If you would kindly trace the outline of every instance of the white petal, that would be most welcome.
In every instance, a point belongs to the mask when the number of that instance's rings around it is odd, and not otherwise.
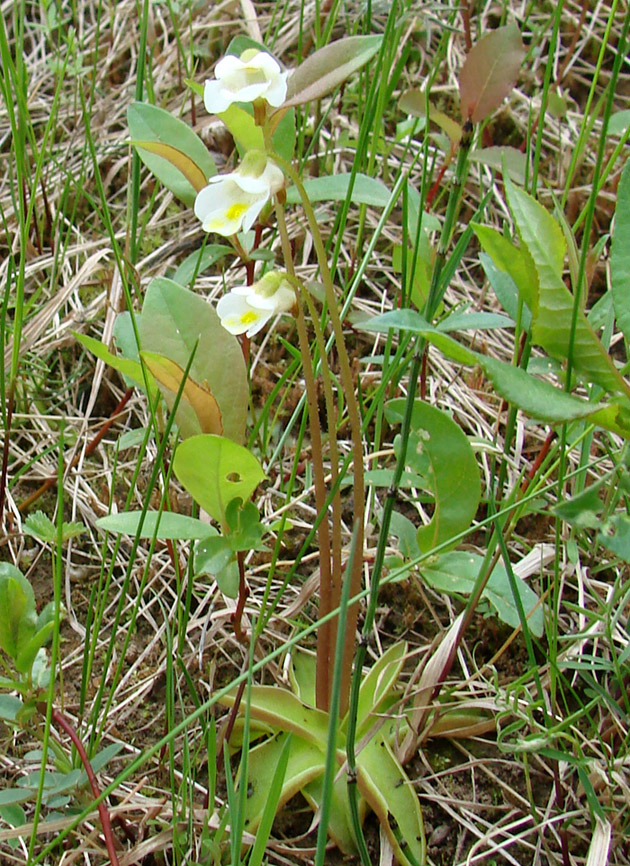
[[[281,73],[281,67],[277,62],[270,54],[261,51],[249,60],[246,64],[247,67],[255,68],[263,71],[268,79],[271,80]]]
[[[242,70],[246,65],[235,55],[228,54],[220,60],[218,62],[215,67],[215,76],[217,79],[222,78],[236,71]]]
[[[227,110],[234,100],[233,95],[226,89],[221,81],[217,80],[216,81],[206,80],[204,90],[204,105],[209,114],[217,114]]]
[[[243,217],[242,224],[242,231],[248,231],[253,226],[269,196],[260,197],[257,201],[253,202]]]
[[[230,292],[219,300],[216,310],[221,320],[221,324],[232,334],[239,335],[247,332],[247,336],[251,337],[263,327],[270,317],[271,313],[263,312],[254,309],[250,306],[245,298],[240,295]]]
[[[285,101],[287,92],[288,85],[287,81],[288,75],[288,71],[278,76],[278,78],[270,82],[269,86],[265,94],[265,98],[268,103],[274,107],[279,107]]]

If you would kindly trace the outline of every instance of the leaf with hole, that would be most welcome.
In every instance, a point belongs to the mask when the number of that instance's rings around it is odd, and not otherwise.
[[[476,43],[468,54],[459,75],[460,111],[464,121],[469,120],[474,124],[478,123],[499,107],[515,85],[525,54],[520,33],[516,24],[509,24],[484,35]]]
[[[209,434],[204,434],[184,440],[178,447],[173,460],[173,469],[180,482],[202,508],[224,527],[226,523],[226,508],[234,498],[239,497],[244,501],[248,500],[265,475],[260,463],[250,451],[227,438]]]

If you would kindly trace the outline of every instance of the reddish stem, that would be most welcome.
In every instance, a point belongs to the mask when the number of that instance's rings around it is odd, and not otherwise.
[[[552,442],[556,435],[556,434],[552,429],[549,433],[527,475],[521,486],[521,493],[524,494],[527,490],[528,486],[535,476],[550,449]]]
[[[94,798],[98,799],[100,792],[97,780],[91,765],[86,751],[77,733],[62,713],[54,707],[51,710],[51,721],[68,735],[76,749],[80,757],[87,775]],[[105,802],[101,801],[97,806],[102,825],[105,842],[112,866],[119,866],[119,862],[115,848],[115,842],[108,810]],[[47,708],[45,703],[38,703],[38,710],[45,717]]]
[[[249,592],[245,578],[244,557],[244,552],[239,550],[237,557],[239,572],[239,592],[236,610],[234,612],[231,617],[231,623],[233,627],[235,636],[240,643],[244,644],[248,642],[247,636],[242,629],[242,617]]]

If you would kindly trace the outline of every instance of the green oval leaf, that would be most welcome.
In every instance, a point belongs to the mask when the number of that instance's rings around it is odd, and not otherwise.
[[[310,201],[314,202],[326,200],[343,201],[347,199],[352,177],[350,173],[345,173],[306,180],[303,185]],[[380,181],[358,172],[354,179],[350,200],[355,203],[371,205],[377,207],[386,207],[389,203],[391,197],[388,188]],[[291,204],[299,204],[301,200],[297,188],[293,186],[286,191],[287,202]]]
[[[258,459],[245,448],[224,437],[207,434],[192,437],[181,443],[175,454],[173,466],[177,478],[203,509],[222,525],[226,524],[226,509],[231,500],[239,496],[244,502],[249,499],[257,486],[266,477]]]
[[[359,35],[336,41],[317,51],[303,62],[289,78],[287,98],[279,110],[283,111],[288,107],[302,104],[321,98],[329,93],[370,60],[379,50],[382,39],[381,35]]]
[[[117,514],[111,514],[97,520],[96,525],[104,531],[119,533],[141,538],[155,538],[163,540],[198,540],[216,534],[214,527],[195,518],[174,512],[146,512],[144,520],[141,525],[142,511],[131,511]]]
[[[162,153],[148,151],[149,142],[152,149],[157,144],[163,144],[180,153],[195,169],[195,177],[207,179],[217,173],[215,164],[206,146],[188,125],[163,109],[146,103],[134,102],[128,107],[127,116],[131,139],[143,142],[144,147],[137,149],[142,160],[158,179],[182,201],[189,206],[193,205],[197,192],[196,187],[182,170]]]
[[[426,485],[435,497],[434,513],[429,524],[418,529],[417,534],[418,545],[422,552],[429,552],[469,527],[475,515],[481,496],[480,474],[476,459],[468,439],[461,429],[448,415],[423,401],[418,400],[414,403],[411,425],[412,434],[408,443],[405,462],[422,475],[426,481]],[[406,400],[402,398],[388,402],[386,409],[386,418],[392,423],[401,423],[405,412]]]

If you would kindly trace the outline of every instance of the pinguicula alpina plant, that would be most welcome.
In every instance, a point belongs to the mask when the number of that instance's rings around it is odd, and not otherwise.
[[[248,684],[245,695],[236,688],[223,699],[243,721],[239,783],[233,781],[226,761],[233,852],[240,849],[243,831],[270,830],[269,812],[300,790],[319,816],[319,841],[328,834],[345,853],[359,852],[363,863],[370,863],[361,825],[368,808],[375,812],[399,863],[412,866],[425,861],[425,843],[420,805],[402,766],[425,736],[483,730],[493,722],[476,714],[455,720],[432,714],[432,704],[449,669],[469,616],[483,593],[505,619],[530,617],[532,630],[542,629],[535,594],[493,565],[451,550],[470,527],[480,500],[479,470],[469,442],[452,418],[414,397],[427,338],[442,346],[429,325],[441,305],[446,287],[443,269],[476,125],[501,103],[511,89],[523,57],[520,36],[512,25],[484,37],[472,50],[460,78],[462,126],[431,110],[426,95],[407,94],[402,102],[411,112],[427,114],[449,131],[456,167],[440,238],[423,298],[413,300],[422,310],[423,330],[413,321],[417,337],[407,397],[386,406],[387,421],[402,426],[395,443],[398,455],[383,513],[361,642],[356,653],[356,635],[364,569],[365,482],[362,419],[326,246],[308,193],[311,183],[294,167],[295,106],[319,100],[384,49],[381,36],[351,37],[318,50],[289,75],[264,47],[239,39],[215,67],[215,76],[198,89],[208,111],[217,115],[233,135],[240,159],[235,169],[219,176],[196,134],[157,108],[136,103],[128,111],[133,144],[151,170],[193,210],[205,232],[225,237],[246,268],[247,284],[232,286],[214,308],[175,280],[159,278],[149,283],[141,314],[130,310],[118,318],[115,330],[120,356],[83,337],[83,342],[153,397],[161,391],[181,436],[172,460],[174,474],[215,524],[172,513],[141,512],[110,515],[100,521],[101,528],[138,535],[195,540],[193,573],[212,575],[224,594],[238,599],[232,619],[235,635],[253,648],[269,617],[261,616],[248,636],[242,622],[248,593],[245,554],[262,548],[266,528],[250,498],[265,476],[264,464],[243,445],[248,403],[247,367],[250,341],[279,314],[295,317],[309,422],[320,569],[318,638],[316,656],[294,649],[290,666],[291,689]],[[391,525],[391,532],[407,536],[407,557],[454,572],[468,571],[470,601],[417,681],[417,695],[404,709],[397,683],[408,652],[404,643],[394,644],[366,674],[363,669]],[[428,484],[435,498],[434,517],[417,531],[392,509],[405,467]],[[295,202],[303,208],[317,261],[318,283],[306,285],[294,263],[285,210]],[[381,207],[393,204],[387,190],[372,179],[356,173],[346,178],[319,178],[318,197],[352,201],[355,188],[361,202],[371,195]],[[343,545],[341,485],[351,479],[355,520],[350,547]],[[343,418],[350,432],[351,450],[346,454],[335,436],[342,419],[335,389],[343,391]],[[266,226],[273,223],[280,247],[260,254]],[[322,381],[328,436],[321,429],[317,376]],[[321,326],[321,300],[325,306],[331,339]],[[333,376],[328,356],[333,342],[338,366]],[[403,310],[390,327],[401,327],[410,310]],[[368,327],[383,330],[386,316]],[[520,606],[509,601],[514,590],[520,594]],[[399,575],[402,580],[410,566],[401,563]],[[249,750],[253,730],[259,742]]]

